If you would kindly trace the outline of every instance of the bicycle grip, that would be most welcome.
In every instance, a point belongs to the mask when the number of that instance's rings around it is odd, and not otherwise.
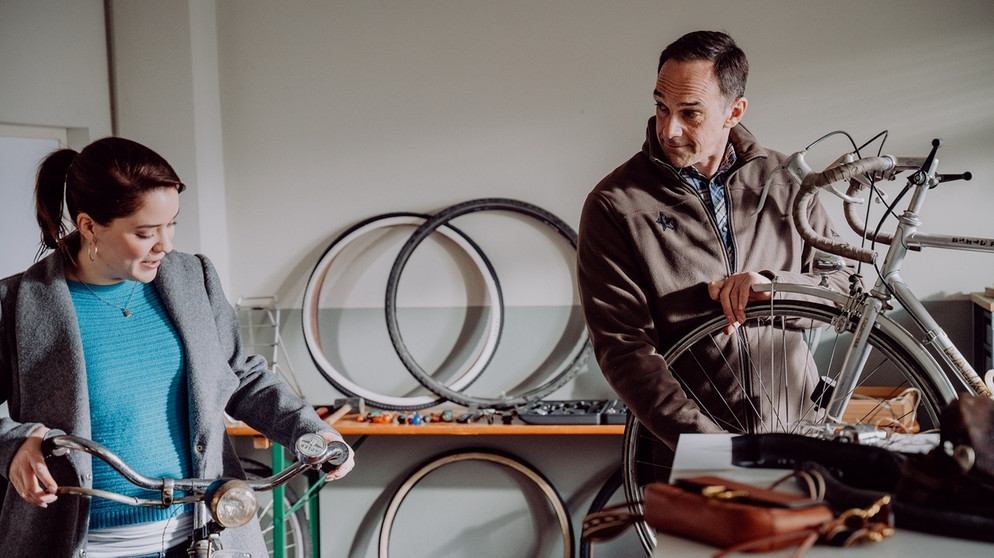
[[[45,461],[52,457],[58,457],[65,456],[69,451],[69,449],[56,445],[54,438],[57,436],[67,435],[65,431],[57,429],[51,429],[44,436],[41,443],[41,451]]]
[[[326,473],[332,472],[348,460],[350,454],[348,446],[343,442],[338,441],[328,442],[328,447],[326,451],[328,458],[321,466],[321,470]]]

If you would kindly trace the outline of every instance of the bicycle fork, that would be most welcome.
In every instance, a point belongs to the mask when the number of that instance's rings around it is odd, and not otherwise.
[[[223,550],[219,532],[214,527],[207,506],[205,502],[199,500],[194,507],[194,524],[193,539],[187,552],[190,558],[253,558],[248,553],[235,550]]]
[[[831,388],[828,402],[824,405],[828,419],[837,422],[842,422],[844,412],[851,398],[860,379],[861,373],[870,353],[869,337],[878,315],[886,302],[877,296],[870,296],[860,295],[853,299],[865,299],[859,319],[849,349],[846,353],[840,372],[834,380]],[[850,315],[844,313],[840,319],[849,320]]]

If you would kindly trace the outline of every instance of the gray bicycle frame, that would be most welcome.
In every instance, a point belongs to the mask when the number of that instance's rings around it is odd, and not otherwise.
[[[756,289],[771,292],[786,291],[830,298],[847,310],[858,312],[859,320],[831,396],[825,407],[827,416],[830,420],[840,421],[858,382],[870,351],[868,340],[872,328],[885,317],[884,312],[890,298],[894,297],[925,333],[923,339],[917,339],[903,328],[899,342],[922,362],[936,362],[925,348],[933,346],[951,370],[975,393],[991,398],[991,392],[961,352],[953,343],[899,274],[909,250],[920,250],[926,247],[953,250],[994,252],[994,239],[923,233],[919,231],[921,220],[919,213],[923,205],[927,191],[939,183],[935,176],[938,160],[934,159],[925,179],[914,185],[911,199],[906,210],[898,218],[898,223],[873,288],[858,300],[836,293],[829,295],[822,288],[818,293],[803,285],[777,284]],[[951,400],[957,396],[955,388],[940,366],[930,366],[929,371],[934,384]],[[908,168],[914,165],[907,164],[921,159],[897,159],[899,167]],[[829,190],[845,199],[837,190]]]

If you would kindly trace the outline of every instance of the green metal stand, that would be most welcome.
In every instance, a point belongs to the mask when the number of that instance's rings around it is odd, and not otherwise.
[[[285,558],[285,518],[286,514],[283,504],[285,492],[284,486],[281,485],[273,489],[273,544],[274,558]],[[284,449],[281,445],[273,443],[272,448],[272,471],[282,471],[286,462]]]
[[[322,488],[325,475],[319,472],[309,472],[305,474],[308,481],[308,487],[305,493],[288,509],[284,509],[283,503],[286,488],[282,485],[273,489],[273,558],[286,558],[285,553],[286,542],[285,521],[287,517],[292,516],[305,502],[308,506],[308,524],[310,528],[311,546],[313,558],[320,558],[320,536],[319,503],[316,493]],[[272,471],[281,471],[287,464],[286,454],[283,447],[277,444],[272,444]]]

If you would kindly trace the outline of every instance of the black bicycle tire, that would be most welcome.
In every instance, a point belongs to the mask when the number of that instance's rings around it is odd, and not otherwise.
[[[295,532],[294,539],[300,546],[293,557],[287,555],[284,550],[284,558],[310,558],[313,554],[310,527],[305,508],[301,507],[294,511],[292,518],[286,521],[290,526],[291,531]],[[247,478],[263,478],[272,475],[272,469],[261,462],[240,456],[240,461]],[[284,484],[284,502],[286,506],[291,506],[298,501],[300,497],[292,487]],[[263,522],[261,515],[259,519],[264,539],[266,538],[268,529]],[[275,549],[271,547],[271,540],[266,540],[267,548],[272,558]]]
[[[393,494],[385,510],[379,536],[378,558],[389,558],[389,541],[394,521],[403,501],[410,492],[424,477],[447,464],[470,460],[490,462],[511,468],[529,480],[542,491],[559,521],[563,536],[564,558],[574,558],[574,530],[566,501],[552,483],[536,468],[521,458],[509,453],[491,449],[475,448],[462,448],[442,453],[425,461],[410,474]]]
[[[592,500],[587,512],[588,515],[602,511],[615,493],[623,487],[624,471],[623,466],[618,466],[606,479]],[[593,553],[590,541],[584,540],[580,538],[578,558],[593,558]]]
[[[922,402],[930,421],[937,425],[940,410],[948,401],[944,400],[940,389],[929,380],[931,373],[888,332],[881,330],[879,325],[870,332],[870,342],[889,362],[900,362],[903,372],[915,376],[916,387],[923,389]],[[638,479],[641,465],[637,461],[637,456],[646,453],[645,444],[662,444],[630,413],[623,437],[623,481],[627,500],[633,513],[643,514],[641,488],[644,483]],[[747,318],[762,318],[773,314],[807,319],[815,318],[828,323],[833,317],[841,319],[842,312],[836,307],[809,301],[778,299],[771,301],[750,303],[746,308]],[[694,337],[700,339],[710,332],[722,330],[727,324],[727,319],[721,312],[716,310],[672,344],[669,350],[664,351],[663,358],[668,362],[675,358],[675,353],[694,344]],[[643,521],[638,521],[635,526],[641,543],[648,556],[652,555],[656,546],[655,532]]]
[[[401,411],[425,409],[439,404],[445,401],[432,392],[434,396],[389,396],[369,390],[345,378],[326,357],[320,345],[317,321],[317,306],[321,288],[328,269],[339,251],[366,228],[394,220],[409,219],[428,220],[429,216],[423,214],[404,212],[393,212],[377,215],[360,221],[337,236],[327,247],[315,265],[307,281],[302,308],[302,324],[305,344],[313,362],[321,375],[336,389],[346,395],[364,398],[367,404],[380,409]],[[485,254],[473,240],[456,228],[447,226],[439,231],[465,250],[490,281],[485,281],[491,296],[491,322],[488,330],[490,347],[485,346],[477,361],[451,383],[457,390],[465,389],[479,378],[492,358],[500,339],[503,323],[503,296],[497,275]]]
[[[422,385],[443,398],[462,405],[502,410],[518,407],[534,400],[539,400],[563,386],[576,376],[589,357],[592,349],[586,328],[581,328],[576,353],[572,359],[543,384],[514,396],[505,396],[493,398],[472,396],[450,388],[440,383],[426,373],[412,356],[403,340],[397,317],[396,300],[400,277],[406,264],[413,252],[424,239],[439,227],[447,224],[455,218],[474,212],[498,210],[508,211],[534,218],[544,223],[569,242],[574,251],[577,243],[577,234],[568,224],[548,211],[529,203],[507,198],[479,198],[450,206],[433,215],[413,233],[398,253],[390,272],[387,284],[385,307],[387,328],[397,354],[410,372]]]

